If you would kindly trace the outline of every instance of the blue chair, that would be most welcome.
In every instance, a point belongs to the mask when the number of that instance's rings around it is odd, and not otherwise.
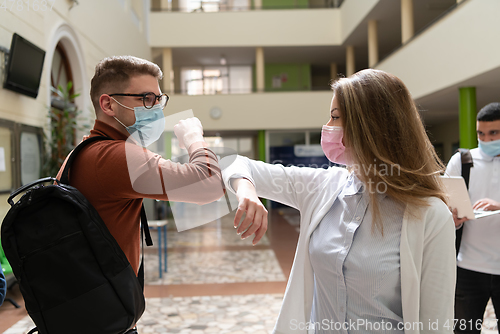
[[[167,271],[167,228],[168,220],[154,220],[148,221],[149,229],[158,231],[158,241],[159,263],[159,278],[162,279],[162,273]],[[163,257],[163,262],[162,260]],[[163,266],[163,271],[162,269]]]
[[[3,275],[3,270],[0,263],[0,305],[2,305],[6,294],[7,286],[5,285],[7,285],[4,274]]]

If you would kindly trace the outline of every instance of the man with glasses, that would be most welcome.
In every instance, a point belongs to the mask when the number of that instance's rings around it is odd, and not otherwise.
[[[104,136],[114,139],[94,142],[81,151],[72,166],[70,173],[70,183],[80,191],[95,208],[122,249],[137,274],[139,266],[140,240],[140,215],[143,198],[147,198],[204,204],[212,202],[223,196],[220,170],[216,155],[208,148],[203,138],[203,130],[200,122],[196,117],[181,121],[173,128],[182,149],[187,148],[189,155],[189,162],[185,164],[174,163],[144,148],[158,139],[164,130],[164,121],[163,110],[169,99],[167,95],[161,93],[158,82],[162,77],[162,72],[157,65],[146,60],[130,56],[104,58],[96,67],[94,76],[92,80],[90,93],[96,114],[96,120],[89,137]],[[136,333],[135,329],[127,333]]]

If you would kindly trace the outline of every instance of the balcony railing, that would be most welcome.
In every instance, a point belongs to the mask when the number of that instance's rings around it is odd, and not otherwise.
[[[251,3],[251,1],[247,1],[248,4],[238,4],[238,1],[216,0],[209,0],[205,1],[187,1],[185,5],[173,6],[171,2],[169,2],[167,7],[161,7],[161,1],[153,1],[152,4],[151,11],[156,12],[182,12],[189,13],[212,12],[243,11],[281,9],[305,9],[309,8],[313,9],[324,8],[339,8],[342,4],[344,0],[321,0],[304,2],[296,1],[293,5],[287,4],[280,5],[263,3],[262,7],[258,8]]]

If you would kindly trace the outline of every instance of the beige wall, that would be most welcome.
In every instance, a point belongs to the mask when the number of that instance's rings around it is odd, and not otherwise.
[[[83,95],[76,102],[84,112],[92,117],[93,113],[88,95],[95,65],[102,58],[112,55],[130,54],[149,59],[151,55],[146,34],[148,25],[145,21],[149,14],[146,10],[142,12],[142,21],[139,27],[134,23],[131,12],[131,0],[124,0],[124,7],[119,0],[90,0],[81,2],[69,11],[70,1],[55,1],[52,11],[30,10],[17,11],[14,6],[13,11],[0,11],[0,45],[9,49],[12,36],[14,31],[46,51],[44,66],[39,94],[37,100],[0,88],[0,118],[36,126],[44,126],[47,121],[47,108],[49,100],[50,69],[55,46],[59,40],[63,41],[68,52],[73,72],[76,90]],[[147,9],[149,0],[142,4]]]
[[[342,42],[346,40],[349,36],[362,22],[365,18],[380,0],[344,0],[340,8],[341,24],[341,38]]]
[[[341,45],[362,22],[380,0],[345,0],[340,8],[330,9],[309,9],[250,11],[234,12],[199,13],[169,12],[157,12],[151,13],[151,47],[203,47],[216,46],[220,47],[267,46],[284,46]],[[172,31],[179,33],[167,33]]]
[[[195,116],[199,118],[205,130],[260,130],[283,129],[297,129],[316,128],[320,130],[322,125],[328,121],[332,93],[328,91],[315,91],[311,92],[282,92],[264,93],[196,96],[178,95],[172,96],[165,111],[165,116],[192,108]],[[222,110],[222,117],[216,120],[212,119],[209,114],[213,106]]]
[[[75,101],[86,117],[80,123],[93,122],[94,114],[89,98],[90,82],[97,62],[107,56],[129,54],[149,59],[151,55],[147,34],[149,26],[147,22],[148,16],[149,1],[134,1],[136,16],[143,20],[137,25],[132,15],[132,0],[90,0],[80,1],[78,5],[69,10],[70,2],[65,0],[56,0],[52,11],[28,10],[17,11],[16,4],[12,10],[0,10],[0,45],[6,48],[10,48],[11,39],[14,32],[20,35],[44,50],[46,53],[39,94],[35,99],[4,89],[0,86],[0,119],[7,120],[38,127],[45,127],[48,120],[47,116],[50,97],[50,70],[55,47],[59,41],[63,43],[70,59],[76,92],[83,94]],[[4,216],[10,206],[6,202],[8,195],[0,195],[0,219]]]
[[[481,74],[500,67],[500,57],[491,57],[500,53],[500,43],[496,42],[500,33],[500,26],[497,22],[500,11],[500,0],[470,0],[461,4],[458,8],[416,37],[412,41],[378,64],[377,68],[394,74],[403,80],[410,90],[415,100]]]
[[[151,12],[151,47],[207,47],[270,46],[325,45],[336,45],[341,44],[340,35],[340,9],[295,9],[293,10],[275,10],[230,12],[200,13],[166,12]]]
[[[159,12],[151,13],[151,47],[203,47],[216,46],[221,47],[228,46],[232,47],[243,46],[284,46],[341,45],[360,24],[380,0],[345,0],[340,8],[330,9],[308,9],[252,11],[207,13]],[[174,34],[164,33],[172,31],[179,32]]]

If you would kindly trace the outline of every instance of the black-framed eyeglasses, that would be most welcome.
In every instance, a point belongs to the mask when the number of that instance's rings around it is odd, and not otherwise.
[[[158,95],[152,92],[147,92],[149,93],[139,94],[127,94],[121,93],[109,94],[109,96],[127,96],[142,97],[143,104],[146,109],[151,109],[155,105],[157,101],[161,106],[162,110],[166,106],[169,99],[169,96],[165,93]]]

